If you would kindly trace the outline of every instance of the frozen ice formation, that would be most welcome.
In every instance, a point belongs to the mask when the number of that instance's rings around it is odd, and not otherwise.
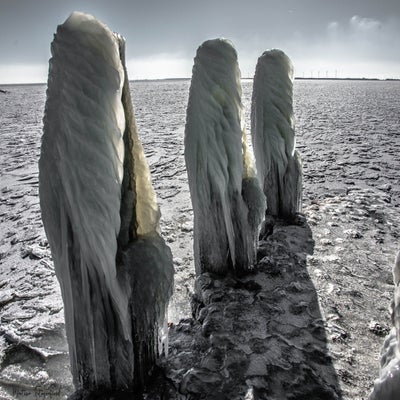
[[[189,98],[185,131],[185,158],[188,175],[190,191],[194,214],[194,249],[196,274],[207,271],[222,274],[232,271],[239,274],[248,271],[252,266],[255,260],[258,230],[265,208],[265,201],[256,176],[252,158],[247,147],[245,132],[242,123],[242,114],[240,72],[237,60],[237,53],[229,41],[221,39],[205,41],[198,49],[194,62]]]
[[[52,46],[39,171],[40,201],[44,225],[62,292],[72,372],[76,388],[91,392],[98,390],[131,391],[140,388],[148,376],[160,349],[159,330],[163,330],[165,311],[172,291],[173,279],[172,254],[158,232],[159,211],[148,168],[136,129],[124,59],[124,39],[90,15],[74,12],[57,30]]]
[[[257,63],[253,86],[251,117],[251,132],[257,170],[267,201],[267,214],[286,218],[290,218],[301,209],[302,183],[301,161],[299,155],[295,149],[295,140],[292,99],[293,95],[293,69],[291,61],[283,51],[274,49],[263,53]]]
[[[380,375],[378,379],[374,382],[374,389],[368,400],[398,400],[400,397],[400,251],[397,255],[393,271],[395,289],[394,298],[392,309],[392,317],[393,327],[388,335],[385,339],[381,352]]]

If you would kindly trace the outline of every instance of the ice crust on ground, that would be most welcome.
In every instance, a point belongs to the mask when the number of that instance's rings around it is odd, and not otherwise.
[[[394,298],[392,306],[392,321],[394,325],[389,334],[385,339],[381,351],[380,374],[379,378],[374,381],[374,388],[369,400],[395,400],[399,399],[400,393],[400,285],[400,251],[396,258],[393,270],[393,274],[395,289]]]
[[[185,131],[185,158],[194,215],[194,249],[196,274],[207,271],[223,274],[230,269],[240,273],[249,269],[254,264],[258,230],[264,210],[264,199],[254,172],[253,162],[246,144],[246,137],[243,129],[240,74],[235,50],[229,41],[222,39],[205,41],[198,49],[194,62],[189,98]]]
[[[302,184],[302,176],[300,156],[295,149],[295,140],[293,110],[293,66],[287,55],[280,50],[274,49],[263,53],[258,60],[254,77],[251,112],[251,133],[258,174],[267,200],[267,214],[288,218],[301,210]]]
[[[308,270],[316,287],[321,310],[326,317],[329,346],[343,392],[343,400],[365,400],[370,394],[374,381],[379,375],[378,355],[383,343],[383,337],[391,323],[387,306],[393,297],[392,270],[398,239],[400,189],[398,178],[400,144],[394,133],[399,131],[399,122],[394,111],[400,104],[400,84],[395,82],[309,81],[300,80],[294,83],[296,119],[296,146],[307,161],[304,166],[304,207],[315,244],[314,255],[307,257]],[[61,296],[53,275],[53,263],[41,223],[37,189],[37,168],[46,88],[41,85],[35,86],[17,85],[8,87],[0,105],[1,158],[0,199],[1,220],[0,259],[1,327],[0,338],[6,347],[0,374],[0,398],[11,398],[14,388],[34,388],[38,383],[37,377],[47,372],[50,379],[43,385],[56,385],[66,397],[72,392],[67,349],[64,345],[64,319]],[[183,153],[183,132],[190,81],[135,82],[131,86],[138,126],[163,214],[161,229],[173,251],[180,259],[176,265],[177,275],[192,274],[192,250],[192,214]],[[41,348],[41,352],[57,351],[62,353],[36,363],[31,357],[20,360],[26,344]],[[252,81],[242,80],[242,103],[251,104]],[[181,281],[177,291],[186,294],[186,285],[192,287],[191,281]],[[375,333],[368,327],[371,320],[378,322],[380,331]],[[174,356],[174,341],[170,335],[169,360]],[[361,114],[367,116],[355,130],[354,123]],[[173,319],[174,308],[168,320],[178,324],[179,319]],[[279,267],[279,271],[289,263],[285,260]],[[245,335],[251,325],[243,325]]]
[[[143,385],[158,353],[158,328],[162,328],[168,300],[172,292],[173,278],[172,254],[158,233],[159,210],[151,184],[150,175],[137,132],[130,100],[128,79],[124,65],[124,39],[91,16],[75,12],[58,28],[52,45],[39,172],[40,201],[44,225],[62,292],[72,371],[75,387],[86,390],[132,390]]]

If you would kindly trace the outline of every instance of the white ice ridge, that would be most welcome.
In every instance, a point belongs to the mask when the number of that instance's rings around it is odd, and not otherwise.
[[[52,253],[56,272],[62,291],[73,378],[76,387],[92,391],[98,389],[130,390],[143,384],[158,350],[158,328],[162,327],[167,302],[172,291],[173,272],[171,252],[158,233],[159,212],[147,165],[137,132],[130,98],[128,78],[124,64],[124,39],[90,15],[74,12],[57,30],[52,46],[39,171],[39,184],[42,218]]]
[[[254,262],[258,230],[265,208],[265,200],[256,177],[253,162],[246,144],[246,137],[242,127],[242,111],[240,73],[237,60],[237,53],[229,41],[222,39],[205,41],[198,49],[194,62],[185,129],[185,157],[194,214],[194,247],[196,274],[207,271],[223,274],[230,270],[240,273],[248,270]]]
[[[263,53],[258,60],[253,85],[251,120],[251,130],[253,146],[256,160],[257,171],[267,199],[267,214],[289,218],[301,209],[302,183],[302,177],[300,157],[295,149],[295,140],[293,110],[293,66],[286,54],[280,50],[274,49]]]
[[[398,400],[400,397],[400,251],[397,255],[393,271],[395,289],[392,313],[392,317],[393,327],[389,334],[385,339],[381,352],[380,375],[378,379],[374,383],[374,389],[368,400]]]

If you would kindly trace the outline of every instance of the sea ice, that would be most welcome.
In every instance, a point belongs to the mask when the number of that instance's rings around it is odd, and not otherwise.
[[[190,90],[185,131],[185,159],[194,214],[194,242],[195,266],[197,275],[205,271],[223,274],[230,270],[240,273],[250,270],[255,260],[258,230],[265,208],[265,200],[257,180],[251,155],[247,147],[242,115],[240,72],[235,49],[229,41],[221,39],[205,41],[198,49],[195,59]]]
[[[135,390],[143,385],[158,354],[158,328],[162,329],[168,300],[172,292],[173,278],[172,254],[158,233],[159,212],[147,165],[137,132],[130,97],[128,79],[124,62],[124,39],[90,15],[74,12],[57,30],[52,46],[39,171],[39,186],[42,217],[62,292],[72,371],[75,387],[89,391],[104,390]]]
[[[283,51],[274,49],[263,53],[258,60],[253,83],[253,88],[251,114],[251,130],[253,146],[256,160],[257,170],[267,201],[267,214],[289,218],[301,209],[302,183],[301,161],[299,155],[295,149],[295,140],[292,96],[293,98],[293,69],[291,61]]]

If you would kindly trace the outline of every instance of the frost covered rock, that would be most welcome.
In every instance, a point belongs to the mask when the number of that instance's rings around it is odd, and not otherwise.
[[[293,68],[290,60],[285,53],[279,50],[265,51],[258,61],[254,78],[253,87],[251,117],[251,133],[258,174],[267,200],[267,214],[286,218],[290,218],[301,209],[302,183],[302,176],[300,156],[295,149],[295,140],[292,97],[293,89]]]
[[[394,326],[384,342],[381,352],[380,376],[374,383],[374,389],[368,400],[396,400],[400,398],[400,251],[396,258],[395,265],[393,269],[393,275],[395,287],[394,301],[393,303],[392,318]]]
[[[75,12],[58,28],[52,45],[39,172],[40,201],[43,221],[54,261],[55,269],[62,291],[72,373],[76,388],[91,392],[98,390],[129,391],[142,387],[157,357],[159,346],[159,331],[163,326],[166,307],[172,291],[173,271],[171,252],[158,233],[159,210],[151,184],[150,175],[137,132],[130,99],[129,85],[124,62],[124,40],[92,16]]]
[[[252,157],[247,147],[245,131],[243,127],[242,114],[240,74],[235,50],[229,41],[221,39],[205,41],[198,49],[195,59],[190,90],[185,131],[185,158],[194,213],[194,244],[196,274],[206,271],[224,274],[230,270],[240,274],[251,268],[255,261],[258,227],[263,216],[265,200],[256,177]]]

